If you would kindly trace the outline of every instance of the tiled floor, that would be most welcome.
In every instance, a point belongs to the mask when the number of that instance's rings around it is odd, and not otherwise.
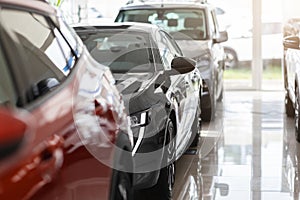
[[[300,145],[295,140],[293,118],[287,118],[284,112],[284,91],[266,91],[262,92],[252,91],[226,91],[224,101],[218,104],[217,111],[217,116],[214,122],[203,124],[202,141],[197,150],[195,155],[184,155],[177,163],[177,177],[174,189],[173,199],[184,200],[188,199],[221,200],[275,200],[300,199],[300,184],[298,172],[298,168],[300,155]]]

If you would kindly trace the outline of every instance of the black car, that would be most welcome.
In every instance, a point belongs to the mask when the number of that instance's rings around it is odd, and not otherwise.
[[[200,71],[206,85],[204,85],[204,91],[202,94],[202,120],[209,121],[215,117],[215,108],[217,100],[222,100],[223,96],[223,73],[225,66],[226,56],[224,53],[224,49],[221,43],[226,41],[228,38],[226,31],[219,31],[218,22],[215,7],[209,4],[203,3],[185,3],[167,2],[159,3],[148,2],[144,3],[129,4],[121,8],[114,22],[127,22],[131,21],[156,24],[162,27],[173,36],[182,50],[184,55],[197,61],[197,67]]]
[[[130,115],[134,141],[133,155],[134,163],[134,187],[136,196],[149,192],[150,195],[144,195],[143,199],[149,198],[154,199],[170,199],[175,177],[175,162],[185,151],[189,146],[197,145],[200,132],[200,116],[199,95],[202,89],[202,81],[200,73],[195,66],[195,61],[183,56],[174,39],[166,32],[157,26],[149,24],[137,23],[119,23],[103,26],[74,26],[75,30],[96,60],[101,63],[110,67],[117,82],[117,87],[123,96],[127,110]]]

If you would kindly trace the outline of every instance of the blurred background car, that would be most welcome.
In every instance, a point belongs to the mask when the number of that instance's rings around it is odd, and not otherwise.
[[[249,67],[250,63],[252,60],[252,42],[253,38],[252,34],[252,19],[250,16],[242,15],[239,13],[235,14],[231,9],[231,12],[225,9],[220,7],[216,7],[216,12],[219,22],[221,30],[227,30],[228,34],[228,40],[223,44],[227,59],[226,64],[227,67],[232,68],[247,66]],[[266,62],[271,62],[275,63],[280,64],[282,56],[282,46],[281,42],[282,34],[282,20],[278,17],[263,15],[262,18],[262,25],[261,29],[262,39],[261,37],[262,45],[262,59]]]
[[[225,64],[226,68],[234,68],[238,66],[239,62],[238,54],[237,53],[235,49],[227,45],[227,41],[223,43],[225,58]],[[218,18],[219,26],[220,30],[227,30],[230,26],[232,20],[225,10],[220,7],[216,6],[215,8],[216,12],[217,20]],[[230,32],[229,34],[229,38],[232,36]],[[218,5],[216,4],[215,4],[213,5]]]
[[[195,61],[182,56],[182,53],[175,41],[167,32],[157,26],[143,23],[117,23],[104,25],[99,24],[89,25],[75,25],[74,28],[94,58],[100,63],[109,66],[117,82],[117,87],[123,95],[126,107],[131,119],[131,125],[135,141],[133,151],[135,168],[134,169],[134,186],[136,199],[170,199],[175,178],[175,161],[191,146],[197,146],[200,134],[200,100],[199,96],[202,89],[200,72],[195,67]]]
[[[297,18],[293,18],[288,20],[285,24],[283,29],[284,31],[283,35],[285,36],[283,39],[283,47],[284,53],[282,65],[282,69],[284,78],[285,100],[285,110],[288,117],[294,117],[296,141],[300,142],[300,89],[299,85],[300,75],[299,65],[300,59],[299,60],[300,54],[300,46],[299,48],[300,42],[299,34],[300,26],[299,28],[300,20]]]
[[[221,43],[225,42],[227,39],[227,31],[220,32],[218,24],[218,20],[216,16],[216,11],[214,6],[206,3],[188,2],[184,3],[172,2],[141,2],[130,4],[121,8],[118,15],[115,20],[115,22],[119,22],[134,21],[155,24],[161,26],[173,36],[181,49],[182,49],[184,55],[197,61],[197,67],[200,71],[205,84],[204,85],[204,91],[201,95],[202,101],[201,109],[202,113],[201,116],[204,121],[209,121],[215,118],[215,109],[217,100],[221,101],[223,97],[223,74],[225,66],[225,58],[224,49]]]
[[[284,23],[283,28],[283,39],[288,36],[296,36],[299,34],[300,28],[300,18],[290,18]],[[288,48],[287,46],[286,48],[284,44],[283,47],[283,57],[282,68],[284,84],[284,87],[286,91],[289,89],[288,86],[288,79],[286,61],[286,52]]]
[[[287,36],[296,35],[299,33],[300,27],[300,18],[292,18],[288,19],[284,24],[283,29],[283,37]]]
[[[132,194],[131,179],[128,167],[132,166],[131,160],[132,140],[123,101],[114,84],[115,80],[108,68],[96,62],[90,55],[75,32],[65,22],[58,11],[43,1],[0,0],[1,11],[0,52],[0,148],[0,199],[20,200],[25,199],[92,199],[96,196],[100,199],[130,199]]]
[[[262,39],[261,37],[262,45],[262,58],[266,61],[276,60],[280,62],[282,55],[282,50],[280,41],[282,37],[282,23],[279,21],[270,21],[268,22],[262,22]],[[228,31],[229,39],[224,45],[233,49],[234,49],[237,54],[238,60],[242,62],[251,61],[252,59],[252,25],[247,27],[244,31],[236,31],[242,27],[237,24],[233,24],[226,30]]]

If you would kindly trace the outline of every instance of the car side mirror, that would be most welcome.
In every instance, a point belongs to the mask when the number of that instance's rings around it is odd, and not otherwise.
[[[215,44],[216,43],[220,43],[225,42],[228,40],[228,33],[225,29],[225,31],[221,31],[219,32],[219,36],[213,40]]]
[[[60,84],[58,80],[55,78],[49,78],[42,80],[39,82],[38,81],[37,88],[38,86],[39,95],[43,95],[59,85]]]
[[[25,135],[28,130],[28,125],[18,116],[13,112],[9,111],[8,109],[0,108],[0,161],[13,156],[14,155],[18,153],[22,146],[23,146],[24,142],[27,138]]]
[[[172,69],[174,72],[174,74],[178,73],[180,74],[184,74],[193,71],[195,69],[196,63],[195,61],[186,57],[176,57],[172,60],[171,65]]]
[[[283,43],[284,47],[286,48],[299,49],[299,46],[300,40],[298,36],[288,36],[284,38]]]
[[[26,96],[27,94],[28,101],[33,101],[33,100],[38,98],[44,95],[52,90],[60,84],[58,80],[55,78],[47,78],[40,81],[36,84],[33,84],[29,90],[28,89]],[[22,106],[22,104],[19,104],[19,106]]]

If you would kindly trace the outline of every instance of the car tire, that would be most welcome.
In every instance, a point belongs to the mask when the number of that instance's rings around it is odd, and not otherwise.
[[[111,193],[112,196],[111,196],[110,200],[133,200],[133,188],[131,183],[132,183],[129,173],[121,171],[115,170],[114,168],[112,178],[114,187],[113,191]]]
[[[295,113],[294,106],[293,108],[293,103],[290,98],[289,96],[289,92],[287,91],[286,90],[285,101],[285,111],[287,116],[290,117],[294,117]]]
[[[135,199],[151,200],[155,199],[156,200],[171,200],[172,198],[172,192],[175,181],[175,173],[176,169],[175,156],[175,151],[176,145],[174,137],[175,135],[175,131],[173,123],[172,119],[168,119],[166,127],[167,134],[166,137],[166,146],[171,148],[166,148],[164,152],[165,152],[162,165],[166,167],[161,168],[159,173],[159,177],[157,183],[153,187],[146,189],[139,190],[135,196]],[[170,141],[172,142],[172,146],[167,144],[171,144]]]
[[[215,111],[216,101],[215,96],[215,92],[214,90],[212,94],[210,94],[210,103],[211,101],[210,107],[206,108],[202,108],[201,111],[201,117],[203,121],[208,122],[213,121],[215,117]]]
[[[234,68],[238,67],[238,58],[237,54],[235,50],[229,47],[226,47],[225,45],[224,49],[225,57],[224,62],[225,60],[225,66],[228,68]]]
[[[176,154],[175,153],[176,146],[175,133],[175,128],[172,119],[168,119],[166,127],[166,143],[167,147],[165,151],[164,160],[163,164],[167,167],[163,167],[160,171],[160,173],[159,178],[157,183],[154,187],[155,193],[158,195],[153,199],[164,200],[168,200],[172,198],[172,191],[175,181],[176,162],[175,161]]]
[[[295,129],[296,139],[299,143],[300,141],[300,121],[299,117],[300,113],[300,96],[298,87],[296,87],[296,92],[295,90],[296,95],[294,96],[296,96],[295,103]]]
[[[203,110],[202,113],[202,117],[203,121],[208,122],[212,121],[212,112],[213,112],[211,107],[207,108],[201,110]]]
[[[196,134],[190,146],[191,147],[197,147],[200,140],[201,132],[201,117],[199,113],[201,113],[201,110],[199,105],[197,111],[195,118],[195,120],[193,124],[192,131],[195,132],[196,132]]]
[[[130,149],[130,144],[128,136],[126,133],[121,132],[118,136],[116,144],[118,148],[122,151],[115,151],[114,160],[115,158],[116,163],[114,163],[114,168],[112,172],[111,187],[110,196],[109,200],[133,200],[134,198],[134,191],[132,183],[133,183],[132,178],[133,166],[133,162],[131,152],[127,150]]]

